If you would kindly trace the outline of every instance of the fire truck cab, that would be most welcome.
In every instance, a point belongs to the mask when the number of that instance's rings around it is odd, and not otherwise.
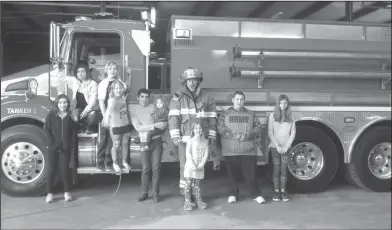
[[[279,94],[286,94],[291,99],[293,114],[296,121],[297,134],[291,150],[289,189],[293,192],[318,192],[326,189],[339,170],[343,169],[349,181],[365,189],[373,191],[390,191],[391,169],[391,109],[390,105],[391,53],[390,48],[391,28],[387,25],[373,25],[353,23],[203,17],[172,16],[167,35],[167,44],[170,55],[165,57],[153,55],[150,51],[149,23],[129,20],[79,18],[76,22],[64,24],[52,23],[50,31],[50,65],[35,69],[34,75],[26,71],[2,78],[1,111],[1,161],[2,191],[12,195],[43,195],[47,176],[47,147],[42,129],[45,117],[52,106],[52,102],[59,93],[64,92],[69,96],[73,95],[72,88],[59,79],[59,71],[66,76],[72,76],[72,67],[80,61],[88,61],[91,68],[98,69],[94,76],[98,82],[104,74],[104,65],[111,60],[119,64],[119,73],[129,89],[129,102],[136,105],[138,89],[147,87],[153,92],[152,101],[159,95],[164,95],[168,101],[179,86],[178,76],[189,66],[198,67],[205,75],[202,87],[216,99],[218,113],[230,107],[232,93],[240,89],[246,94],[247,108],[254,111],[263,125],[262,137],[258,141],[258,164],[271,166],[268,150],[267,121]],[[77,164],[73,166],[73,175],[104,173],[95,170],[98,133],[88,134],[78,133]],[[163,153],[162,162],[178,162],[178,153],[167,131],[163,138]],[[140,170],[140,146],[134,142],[137,132],[133,129],[129,149],[132,171]],[[218,140],[218,148],[209,153],[214,169],[219,169],[221,159],[220,144]]]

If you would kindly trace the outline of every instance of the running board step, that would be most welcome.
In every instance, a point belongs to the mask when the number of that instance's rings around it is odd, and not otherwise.
[[[101,171],[96,169],[98,168],[92,167],[85,167],[81,168],[78,168],[77,171],[78,174],[115,174],[117,173],[113,170],[109,171]],[[122,169],[122,173],[124,173],[128,174],[133,171],[135,171],[136,170],[131,170],[129,171],[125,169]]]

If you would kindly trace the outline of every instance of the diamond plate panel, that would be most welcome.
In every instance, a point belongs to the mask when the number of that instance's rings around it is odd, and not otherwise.
[[[366,35],[368,41],[373,41],[390,42],[391,40],[391,27],[367,27]]]
[[[313,24],[307,24],[306,27],[306,39],[321,39],[344,40],[362,40],[363,34],[363,27],[361,26],[336,25]]]
[[[391,101],[390,94],[389,96],[385,95],[358,95],[354,96],[350,95],[336,95],[334,96],[333,97],[333,101],[336,102],[353,102],[362,103],[381,104],[389,104]]]
[[[241,37],[248,37],[252,38],[256,37],[263,38],[295,38],[299,39],[302,38],[302,24],[296,23],[269,22],[242,21],[241,24]]]
[[[239,21],[229,21],[207,20],[199,20],[179,19],[175,19],[175,28],[188,29],[192,29],[192,36],[216,36],[235,37],[239,37]]]

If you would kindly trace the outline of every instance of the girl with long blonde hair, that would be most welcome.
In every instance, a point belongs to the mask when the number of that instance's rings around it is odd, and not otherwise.
[[[110,127],[110,133],[113,143],[111,154],[113,162],[113,168],[116,173],[121,173],[120,165],[122,165],[126,170],[130,170],[131,168],[127,161],[128,156],[130,132],[130,114],[128,110],[126,99],[126,89],[123,83],[119,80],[114,80],[111,86],[110,97],[108,101],[108,107],[104,116],[104,126],[108,128]]]

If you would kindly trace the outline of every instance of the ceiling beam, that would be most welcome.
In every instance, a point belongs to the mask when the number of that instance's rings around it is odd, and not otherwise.
[[[357,19],[367,15],[378,10],[387,6],[391,3],[389,2],[376,2],[372,4],[368,7],[366,6],[356,11],[352,14],[352,21],[354,21]],[[340,21],[348,21],[349,18],[348,18],[346,14],[345,16],[337,20]]]
[[[292,17],[292,19],[302,19],[306,18],[315,13],[321,10],[332,3],[333,2],[318,2],[314,3],[310,6],[304,9]]]
[[[352,22],[353,10],[353,2],[351,1],[346,1],[345,4],[345,16],[347,20],[347,21]]]
[[[85,13],[69,12],[65,12],[65,10],[61,10],[54,12],[48,12],[50,11],[44,12],[35,13],[33,12],[24,12],[14,11],[8,10],[7,13],[11,15],[9,16],[5,16],[5,18],[1,20],[7,19],[7,17],[11,17],[13,15],[18,16],[18,18],[24,17],[28,18],[32,16],[54,16],[58,15],[67,16],[94,16],[94,14],[92,13]]]
[[[222,2],[213,2],[208,11],[206,15],[207,16],[215,16],[216,12],[218,11],[222,4]]]
[[[28,26],[30,28],[34,30],[41,30],[42,28],[43,27],[32,18],[26,17],[21,17],[22,22]],[[10,10],[17,11],[18,13],[19,9],[18,8],[12,5],[8,4],[2,4],[4,8],[4,10]]]
[[[262,2],[264,3],[260,3],[258,7],[257,7],[250,13],[249,13],[247,17],[251,18],[255,18],[259,17],[275,3],[273,2]]]
[[[47,6],[52,6],[56,7],[57,6],[74,7],[91,8],[95,8],[100,9],[101,6],[99,2],[99,4],[95,4],[95,2],[91,2],[91,4],[87,4],[74,2],[18,2],[14,1],[16,2],[9,2],[4,4],[22,5],[26,5]],[[115,9],[119,8],[124,9],[145,10],[149,10],[149,6],[144,6],[147,4],[143,4],[139,2],[127,2],[127,4],[121,4],[121,1],[119,5],[106,4],[105,8],[110,9]],[[131,3],[135,3],[135,5],[131,5]]]

